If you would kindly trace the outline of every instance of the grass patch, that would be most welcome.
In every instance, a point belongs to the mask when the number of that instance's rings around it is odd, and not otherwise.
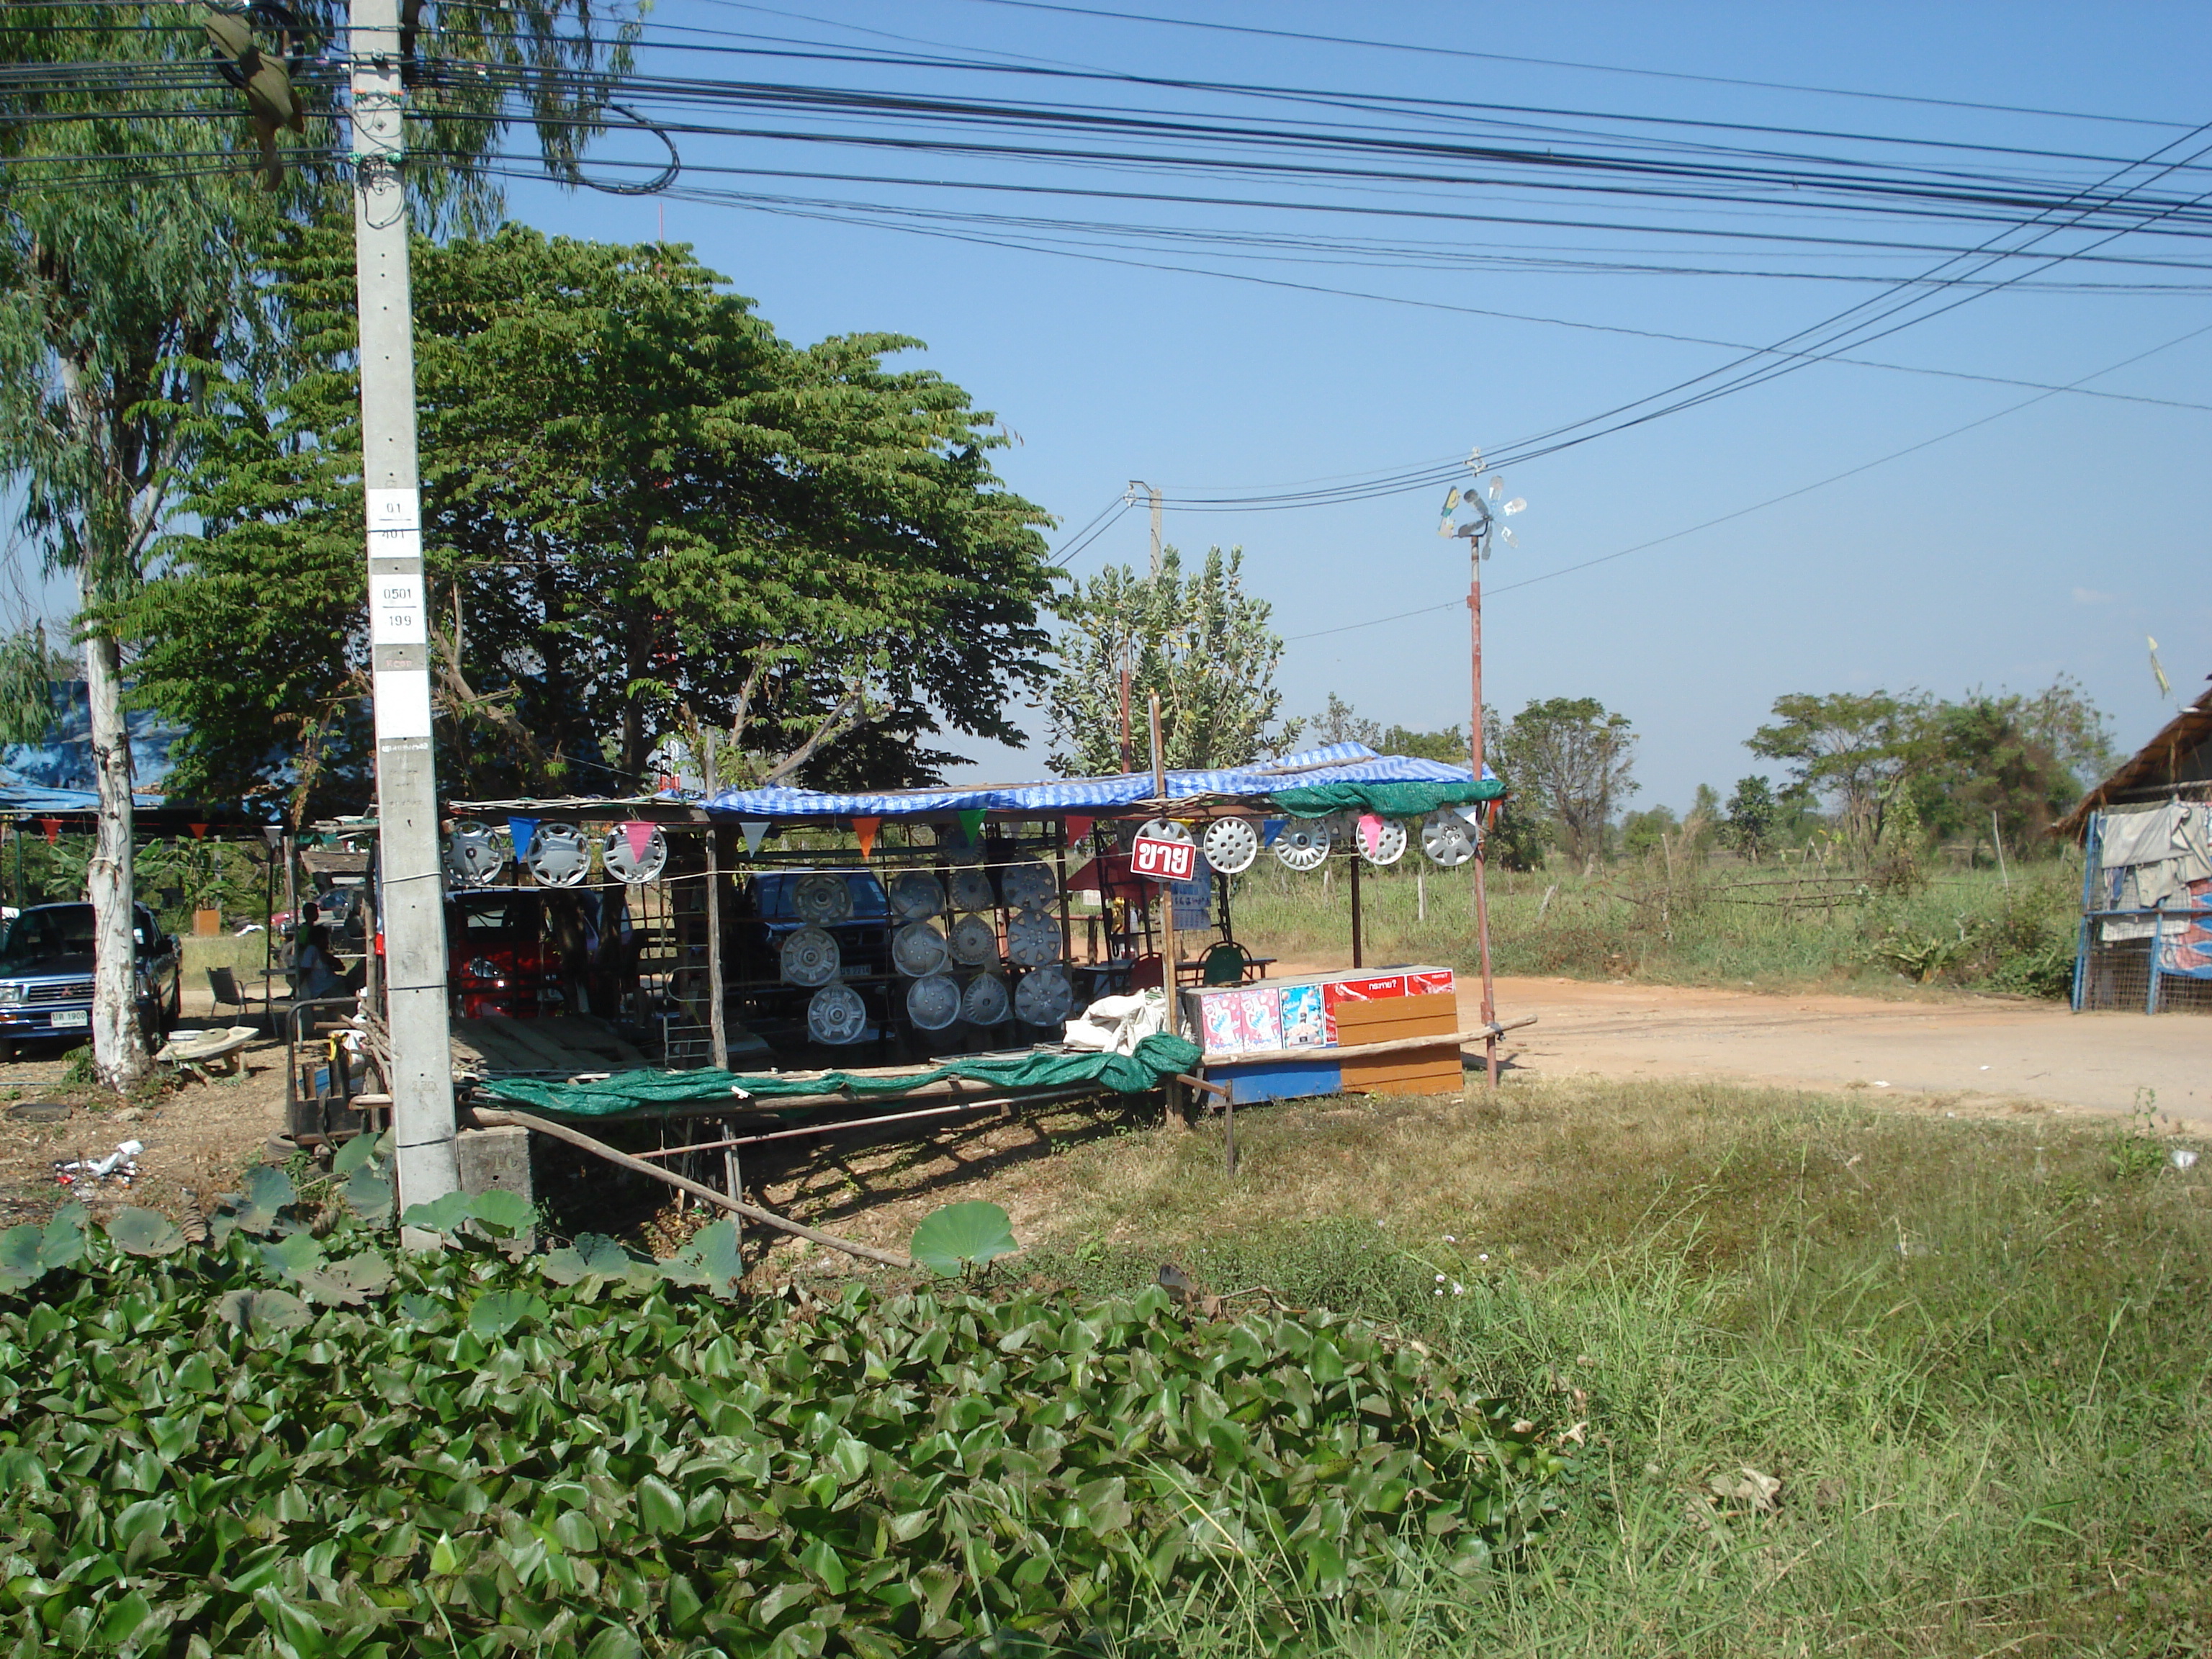
[[[1639,977],[1668,982],[1897,990],[1920,983],[2062,997],[2070,983],[2080,878],[2078,864],[2057,859],[2012,872],[2008,884],[1992,871],[1942,875],[1910,896],[1885,895],[1837,869],[1746,866],[1729,860],[1668,871],[1647,863],[1611,867],[1586,877],[1565,871],[1490,873],[1489,898],[1494,962],[1499,973]],[[1420,867],[1418,854],[1392,867],[1362,871],[1363,920],[1368,962],[1431,961],[1469,972],[1476,968],[1471,874]],[[1239,879],[1232,902],[1239,937],[1258,952],[1297,960],[1343,959],[1349,951],[1349,879],[1339,864],[1327,883],[1266,861]]]
[[[1134,1136],[1065,1153],[1075,1208],[1030,1257],[1032,1271],[1097,1291],[1133,1286],[1171,1259],[1217,1293],[1265,1284],[1290,1303],[1366,1315],[1431,1344],[1496,1392],[1536,1401],[1588,1448],[1562,1516],[1513,1569],[1468,1582],[1439,1572],[1388,1616],[1318,1629],[1322,1644],[1348,1654],[2174,1654],[2203,1652],[2212,1637],[2209,1372],[2212,1230],[2203,1177],[2130,1149],[2135,1127],[1965,1120],[1716,1085],[1517,1085],[1496,1109],[1441,1102],[1304,1104],[1242,1120],[1243,1173],[1224,1179],[1212,1136]],[[1180,1652],[1260,1652],[1238,1608],[1181,1620]]]

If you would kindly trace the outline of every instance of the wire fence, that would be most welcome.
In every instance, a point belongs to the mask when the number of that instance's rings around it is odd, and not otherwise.
[[[2140,863],[2105,863],[2106,837],[2115,817],[2129,817],[2099,811],[2090,818],[2073,1000],[2076,1011],[2212,1013],[2212,876],[2199,875],[2186,857],[2176,859],[2181,878],[2158,882],[2158,901],[2146,904],[2140,872],[2161,866]]]

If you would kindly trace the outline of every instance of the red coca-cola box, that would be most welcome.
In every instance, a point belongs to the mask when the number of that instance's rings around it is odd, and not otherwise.
[[[1404,976],[1406,983],[1404,994],[1409,996],[1438,994],[1451,994],[1456,991],[1453,969],[1423,969],[1408,970]]]
[[[1334,1047],[1339,1041],[1335,1011],[1342,1002],[1365,1001],[1401,997],[1406,994],[1406,975],[1401,974],[1380,976],[1347,978],[1327,981],[1322,988],[1325,1042]]]

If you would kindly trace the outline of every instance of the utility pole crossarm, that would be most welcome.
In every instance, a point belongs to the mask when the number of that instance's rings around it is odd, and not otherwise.
[[[422,548],[407,212],[401,173],[404,104],[398,0],[350,0],[350,50],[363,459],[380,838],[380,916],[386,951],[386,1015],[391,1039],[393,1117],[401,1207],[434,1200],[458,1186],[437,791],[433,752],[426,585]]]

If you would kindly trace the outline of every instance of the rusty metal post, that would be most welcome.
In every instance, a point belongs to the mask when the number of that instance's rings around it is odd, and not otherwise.
[[[1364,968],[1364,939],[1360,866],[1363,860],[1356,846],[1348,860],[1350,891],[1352,966],[1355,969]]]
[[[1475,781],[1480,781],[1484,763],[1481,617],[1479,568],[1484,537],[1470,538],[1470,589],[1468,602],[1470,613],[1472,703],[1471,733],[1471,773]],[[1480,1013],[1485,1028],[1494,1028],[1496,1022],[1492,962],[1488,929],[1486,881],[1487,825],[1476,837],[1474,860],[1474,893],[1482,989]],[[1494,1029],[1489,1029],[1485,1043],[1488,1087],[1494,1091],[1498,1083],[1498,1037]]]

